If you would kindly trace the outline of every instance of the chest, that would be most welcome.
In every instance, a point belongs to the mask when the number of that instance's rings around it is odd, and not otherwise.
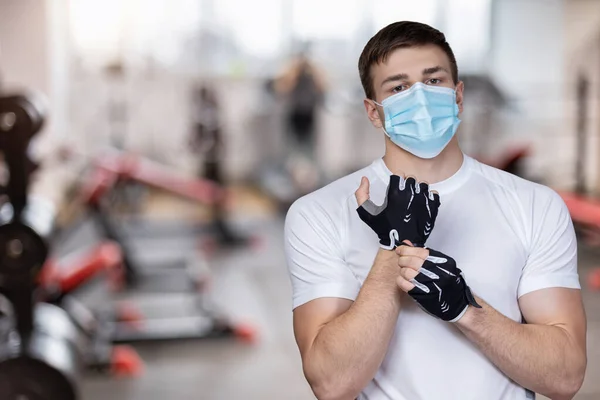
[[[449,199],[440,210],[435,227],[427,243],[428,247],[442,252],[454,258],[458,266],[464,273],[467,281],[472,290],[497,309],[507,315],[518,319],[517,291],[522,271],[527,259],[527,252],[520,236],[518,224],[524,223],[507,211],[496,207],[479,207],[464,199]],[[362,284],[369,273],[379,246],[377,236],[356,215],[349,215],[348,219],[353,233],[348,239],[348,245],[346,251],[346,261]]]

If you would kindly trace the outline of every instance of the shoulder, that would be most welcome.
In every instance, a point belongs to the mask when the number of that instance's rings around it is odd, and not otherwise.
[[[550,206],[557,207],[564,206],[564,202],[558,193],[550,187],[534,182],[525,179],[501,170],[476,161],[472,159],[473,170],[484,182],[494,190],[504,192],[517,200],[523,205],[542,207]]]
[[[492,194],[493,207],[497,207],[506,220],[510,222],[511,227],[523,243],[525,249],[529,251],[554,232],[559,231],[570,235],[571,220],[569,210],[560,195],[550,187],[524,179],[509,173],[473,160],[473,169],[479,180],[477,187],[478,191],[482,185]]]

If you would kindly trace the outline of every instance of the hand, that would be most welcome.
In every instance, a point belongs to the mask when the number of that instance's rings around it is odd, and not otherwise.
[[[391,175],[384,203],[380,206],[375,205],[369,198],[369,182],[366,176],[362,178],[360,186],[355,194],[359,206],[357,211],[361,220],[371,227],[379,237],[381,247],[387,250],[391,250],[398,246],[403,240],[409,240],[416,246],[420,247],[424,246],[434,227],[440,204],[439,194],[430,190],[426,183],[417,184],[416,180],[411,177],[404,179],[396,175]]]
[[[397,248],[396,252],[399,256],[398,263],[401,269],[397,282],[398,286],[412,297],[426,312],[445,321],[456,322],[464,315],[469,305],[478,308],[482,308],[476,301],[465,281],[464,275],[461,270],[457,267],[454,259],[440,252],[431,249],[411,247],[409,243]]]

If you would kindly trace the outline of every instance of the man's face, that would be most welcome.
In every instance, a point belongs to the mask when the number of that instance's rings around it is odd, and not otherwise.
[[[439,86],[455,89],[459,112],[463,112],[463,82],[455,84],[452,79],[450,62],[445,52],[436,45],[427,45],[418,47],[400,48],[392,52],[386,61],[372,66],[371,73],[376,102],[380,103],[388,97],[408,89],[416,82],[421,82],[426,85]],[[377,129],[384,126],[384,116],[382,107],[378,106],[371,100],[365,99],[365,107],[370,120]]]

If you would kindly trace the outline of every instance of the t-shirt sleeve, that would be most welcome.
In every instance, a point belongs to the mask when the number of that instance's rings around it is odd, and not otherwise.
[[[537,290],[555,287],[581,289],[577,269],[577,242],[570,214],[564,202],[557,193],[544,187],[546,196],[542,196],[538,193],[533,205],[532,234],[529,256],[521,277],[518,289],[518,297]]]
[[[293,309],[317,298],[331,297],[355,300],[360,288],[360,283],[345,261],[342,242],[345,236],[345,225],[342,218],[342,214],[334,211],[328,211],[318,204],[298,201],[289,210],[286,219],[284,233],[286,261],[290,276],[293,294]]]

